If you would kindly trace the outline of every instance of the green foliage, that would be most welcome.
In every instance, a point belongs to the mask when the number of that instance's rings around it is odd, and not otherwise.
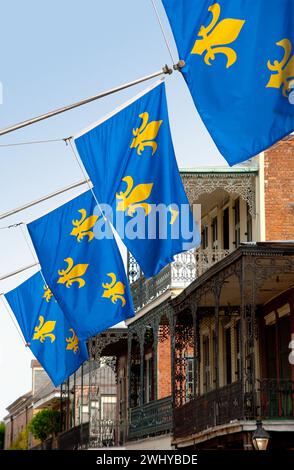
[[[21,432],[16,439],[9,448],[9,450],[27,450],[28,448],[28,437],[29,431],[28,433],[28,428],[27,428]]]
[[[60,413],[57,411],[49,409],[44,409],[37,414],[33,417],[29,424],[29,430],[35,438],[40,440],[43,442],[49,437],[53,437],[58,433],[60,425]]]
[[[4,444],[5,430],[5,424],[2,422],[0,422],[0,450],[4,448]]]

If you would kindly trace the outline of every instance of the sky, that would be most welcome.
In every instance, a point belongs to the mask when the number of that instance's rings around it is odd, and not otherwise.
[[[1,4],[0,53],[0,80],[3,91],[3,102],[0,106],[0,129],[34,116],[93,95],[99,92],[158,71],[166,64],[172,65],[150,0],[53,0],[46,2],[35,0],[11,0]],[[0,138],[0,215],[32,201],[83,179],[83,175],[63,142],[5,147],[3,145],[35,140],[57,139],[71,136],[102,117],[152,83],[148,82]],[[183,168],[226,165],[203,125],[198,115],[183,79],[178,71],[166,78],[169,112],[174,145],[179,166]],[[24,345],[0,299],[0,420],[6,413],[5,408],[18,397],[31,389],[30,352]],[[81,190],[76,190],[8,218],[0,220],[0,278],[18,269],[34,263],[34,259],[19,228],[1,229],[10,225],[21,222],[27,223],[67,201]],[[36,268],[0,282],[0,293],[4,293],[14,288],[34,273]],[[155,0],[175,58],[177,53],[170,29],[160,0]]]

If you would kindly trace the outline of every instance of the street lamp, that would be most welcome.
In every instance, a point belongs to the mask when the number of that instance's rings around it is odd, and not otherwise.
[[[268,432],[264,429],[262,425],[262,422],[259,418],[256,422],[257,427],[253,434],[252,439],[255,450],[266,450],[269,442],[270,436]]]

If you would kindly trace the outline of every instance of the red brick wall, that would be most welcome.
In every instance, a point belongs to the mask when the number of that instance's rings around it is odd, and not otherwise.
[[[294,208],[288,204],[294,203],[294,136],[290,136],[281,141],[265,152],[265,218],[266,240],[294,240]]]
[[[170,335],[162,342],[158,342],[158,399],[170,396],[171,394],[171,356]]]
[[[33,412],[32,408],[27,409],[29,410],[24,410],[17,415],[13,420],[13,424],[11,424],[11,422],[7,424],[5,431],[5,449],[8,449],[11,445],[11,444],[15,442],[20,433],[26,429],[26,427],[32,418],[33,416]]]

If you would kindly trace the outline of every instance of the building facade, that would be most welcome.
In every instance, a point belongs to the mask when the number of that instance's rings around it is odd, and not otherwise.
[[[35,414],[39,411],[45,408],[60,409],[60,392],[59,388],[55,388],[45,371],[37,360],[31,360],[32,378],[32,390],[20,397],[7,407],[8,415],[4,418],[5,428],[5,442],[4,449],[9,449],[15,442],[21,432],[27,430],[29,423]],[[28,436],[28,448],[30,449],[35,447],[40,444],[29,431]]]
[[[115,446],[132,449],[167,449],[177,447],[251,449],[256,418],[261,417],[265,427],[271,434],[271,448],[294,448],[294,370],[290,360],[290,341],[294,339],[293,302],[294,274],[294,191],[292,183],[294,175],[294,137],[290,136],[246,164],[230,168],[207,168],[182,171],[182,177],[190,204],[201,204],[201,248],[177,255],[175,261],[151,279],[145,279],[132,255],[128,256],[128,272],[137,316],[128,321],[125,329],[111,329],[89,341],[91,360],[83,373],[76,374],[63,388],[63,402],[64,426],[62,448]],[[96,386],[95,374],[107,371],[105,364],[111,369],[111,380],[105,388]],[[112,411],[105,415],[103,409],[102,396]],[[69,418],[77,408],[85,410],[85,414],[75,411],[74,418]]]

